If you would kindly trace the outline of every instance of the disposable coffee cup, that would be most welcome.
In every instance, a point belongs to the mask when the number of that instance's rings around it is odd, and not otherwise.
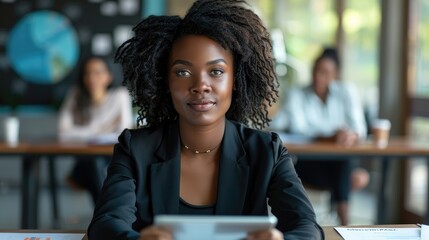
[[[4,126],[5,140],[6,144],[10,145],[11,146],[16,146],[18,145],[19,137],[19,119],[16,117],[8,117],[4,119]]]
[[[374,145],[380,148],[383,148],[387,146],[389,138],[391,126],[391,122],[387,119],[377,119],[373,121],[372,125],[372,129],[373,141]]]

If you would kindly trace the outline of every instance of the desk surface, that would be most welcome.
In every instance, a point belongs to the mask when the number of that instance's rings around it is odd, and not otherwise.
[[[383,148],[379,148],[371,144],[371,142],[367,142],[351,147],[346,147],[331,143],[321,143],[311,142],[298,144],[285,142],[285,145],[291,154],[308,155],[316,154],[319,155],[353,155],[360,156],[364,155],[377,156],[429,156],[429,143],[421,143],[412,141],[406,138],[394,138],[390,140],[388,147]],[[109,155],[113,153],[113,144],[102,145],[80,144],[49,142],[46,143],[42,141],[43,142],[20,143],[18,146],[12,147],[0,141],[0,154],[33,154],[56,155],[65,155],[69,154],[73,155],[77,154],[86,155]]]
[[[70,143],[60,143],[54,142],[42,143],[44,142],[36,143],[21,143],[16,146],[10,146],[0,141],[0,154],[31,154],[54,155],[111,155],[113,152],[113,144],[102,145],[98,145]]]
[[[58,230],[0,230],[0,233],[85,233],[85,230],[70,230],[66,231]],[[323,227],[322,227],[325,234],[325,239],[328,240],[343,240],[341,236],[337,233],[333,226],[325,226]],[[371,228],[416,228],[418,227],[414,224],[400,224],[396,225],[381,225],[359,226],[348,226],[349,228],[351,227],[362,228],[360,227]],[[85,234],[83,239],[87,239]]]
[[[429,143],[416,142],[405,138],[392,138],[387,147],[383,148],[376,147],[369,141],[350,147],[346,147],[332,143],[309,142],[307,143],[291,143],[285,142],[285,145],[291,154],[308,155],[316,154],[321,155],[325,154],[328,155],[352,155],[361,156],[365,155],[376,156],[429,156]]]

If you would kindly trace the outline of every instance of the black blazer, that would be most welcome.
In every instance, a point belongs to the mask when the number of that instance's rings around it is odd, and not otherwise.
[[[125,130],[119,138],[119,143],[115,145],[113,157],[108,169],[108,175],[94,211],[94,215],[88,230],[88,239],[138,239],[140,229],[152,224],[154,215],[161,214],[178,214],[179,204],[180,169],[180,152],[181,146],[177,121],[161,127],[131,130]],[[217,197],[215,215],[268,215],[267,198],[273,214],[278,218],[277,228],[284,233],[286,239],[324,239],[323,231],[316,222],[315,215],[301,182],[296,173],[291,159],[277,134],[255,130],[238,123],[227,120],[224,137],[221,146],[221,153],[219,169]]]

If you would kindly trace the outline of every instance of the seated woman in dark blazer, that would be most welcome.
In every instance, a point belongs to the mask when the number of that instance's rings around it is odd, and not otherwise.
[[[314,212],[295,170],[291,158],[277,134],[258,130],[269,124],[267,107],[277,100],[278,90],[269,35],[258,16],[242,5],[242,1],[224,0],[199,0],[194,3],[183,19],[177,16],[152,16],[142,21],[133,29],[135,35],[118,49],[116,60],[122,64],[125,82],[135,103],[139,108],[139,121],[140,129],[124,131],[115,147],[107,178],[95,208],[94,216],[88,230],[89,239],[172,239],[172,233],[153,224],[154,216],[160,214],[244,215],[269,215],[267,200],[272,212],[279,220],[275,229],[249,233],[249,239],[323,239],[323,232],[316,221]]]

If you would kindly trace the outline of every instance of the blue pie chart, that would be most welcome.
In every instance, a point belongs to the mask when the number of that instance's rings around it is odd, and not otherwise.
[[[10,31],[6,45],[7,56],[14,71],[23,79],[27,81],[39,84],[53,84],[62,81],[76,65],[79,58],[79,44],[77,35],[68,18],[57,12],[46,10],[29,13],[23,17]]]

